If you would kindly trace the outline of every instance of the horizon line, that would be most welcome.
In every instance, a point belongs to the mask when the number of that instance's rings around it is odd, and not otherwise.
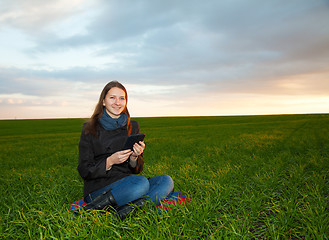
[[[308,113],[274,113],[254,114],[232,114],[212,115],[180,115],[174,116],[176,115],[160,116],[131,116],[132,120],[134,118],[178,118],[180,117],[184,118],[193,117],[217,117],[244,116],[265,116],[286,115],[310,115],[329,114],[329,111],[328,113],[322,112],[310,112]],[[0,121],[7,120],[54,120],[59,119],[57,120],[64,119],[89,119],[90,117],[47,117],[43,118],[0,118]]]

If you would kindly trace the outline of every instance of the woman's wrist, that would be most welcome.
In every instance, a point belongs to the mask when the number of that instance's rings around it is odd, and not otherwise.
[[[130,158],[129,165],[133,168],[135,168],[137,165],[137,161],[138,157],[139,156],[135,157],[130,156]]]
[[[132,161],[136,161],[138,158],[138,156],[134,156],[133,153],[130,157],[131,162]]]

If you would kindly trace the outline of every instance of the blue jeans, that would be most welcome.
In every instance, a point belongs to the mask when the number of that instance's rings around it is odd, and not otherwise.
[[[122,206],[141,197],[146,196],[146,199],[151,199],[157,206],[160,202],[160,200],[168,196],[172,192],[174,187],[174,183],[171,177],[167,175],[162,175],[158,176],[148,179],[146,177],[139,175],[130,175],[123,178],[96,191],[88,195],[84,200],[88,203],[90,202],[105,191],[112,189],[111,192],[118,205]]]

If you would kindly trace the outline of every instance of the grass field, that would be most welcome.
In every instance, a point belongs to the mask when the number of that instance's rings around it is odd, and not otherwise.
[[[77,217],[68,212],[69,205],[74,201],[82,198],[82,190],[83,184],[76,169],[78,160],[78,145],[83,119],[29,120],[0,120],[0,239],[329,239],[329,114],[310,115],[239,116],[229,117],[136,118],[146,136],[146,147],[144,155],[145,166],[142,174],[147,177],[168,173],[175,181],[175,190],[193,198],[186,208],[178,206],[167,212],[158,213],[152,204],[123,221],[118,221],[110,215],[87,213]]]

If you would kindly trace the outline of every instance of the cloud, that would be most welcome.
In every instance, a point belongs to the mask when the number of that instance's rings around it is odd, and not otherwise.
[[[70,101],[85,98],[89,101],[95,99],[106,82],[116,79],[131,87],[131,93],[134,100],[146,97],[148,101],[162,101],[169,106],[175,105],[174,100],[181,97],[180,103],[185,106],[206,94],[210,100],[221,94],[260,96],[328,96],[329,88],[329,30],[327,26],[329,19],[329,5],[323,1],[262,1],[258,0],[246,1],[143,1],[110,1],[102,0],[90,1],[77,0],[71,1],[11,0],[0,11],[0,29],[15,37],[10,38],[2,33],[0,41],[8,58],[0,60],[0,94],[3,103],[33,104],[29,97],[44,98],[48,100],[62,96]],[[54,105],[60,105],[60,101],[55,101]],[[167,98],[174,99],[166,102]]]
[[[63,21],[63,19],[70,18],[72,13],[76,13],[82,11],[82,6],[86,6],[83,4],[84,0],[74,0],[70,1],[60,0],[47,1],[39,0],[10,0],[3,4],[0,13],[0,23],[10,25],[24,30],[33,32],[41,30],[58,21]]]
[[[118,67],[127,68],[135,74],[139,81],[143,81],[148,73],[152,74],[162,84],[180,81],[182,83],[195,83],[201,81],[234,81],[239,82],[241,78],[266,80],[269,71],[275,77],[294,75],[309,71],[328,71],[329,39],[329,32],[326,27],[329,17],[327,9],[321,3],[315,3],[294,1],[287,3],[283,1],[275,2],[252,1],[247,3],[239,1],[234,4],[223,1],[219,3],[215,0],[206,4],[195,1],[188,4],[177,4],[153,2],[152,4],[139,1],[128,7],[124,1],[115,6],[104,3],[104,11],[107,15],[102,15],[88,26],[88,30],[90,34],[80,38],[85,44],[89,41],[93,44],[97,41],[105,45],[99,52],[100,55],[111,55],[118,59]],[[80,44],[70,39],[67,44]],[[120,10],[112,14],[111,8]]]

